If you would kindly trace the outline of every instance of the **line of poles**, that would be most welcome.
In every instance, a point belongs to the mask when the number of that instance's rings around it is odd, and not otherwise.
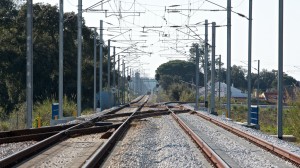
[[[33,26],[32,22],[33,18],[32,5],[32,0],[27,0],[27,16],[26,20],[27,26],[26,25],[27,33],[27,48],[26,53],[27,57],[26,62],[26,97],[27,113],[26,124],[28,128],[32,127],[33,94],[33,51],[32,30]],[[283,95],[282,90],[283,86],[282,82],[283,74],[283,0],[279,0],[279,23],[278,30],[279,28],[278,51],[278,101],[277,112],[278,138],[282,139],[282,103]],[[77,116],[81,116],[81,96],[82,92],[81,87],[82,79],[82,75],[81,71],[82,67],[82,0],[78,0],[78,30],[77,34],[78,42],[77,87]],[[231,0],[227,0],[227,76],[226,80],[227,84],[227,112],[229,119],[231,116],[231,69],[231,11]],[[60,0],[59,35],[59,106],[59,117],[63,117],[63,0]],[[252,25],[252,0],[249,0],[249,26],[248,61],[248,92],[251,92],[251,83],[249,82],[251,78],[251,59]],[[207,58],[208,51],[207,30],[207,20],[205,20],[205,91],[205,103],[207,100]],[[100,24],[100,65],[102,65],[103,59],[103,22],[101,19]],[[99,69],[99,91],[100,95],[102,91],[102,68]],[[251,103],[251,101],[248,94],[248,109]],[[125,65],[123,62],[123,74],[125,77]],[[211,107],[211,112],[214,112],[214,103]],[[248,125],[250,115],[248,110]],[[96,106],[95,99],[94,101],[94,110]],[[214,61],[214,52],[212,58]],[[213,26],[213,33],[214,31],[215,26]],[[96,58],[94,51],[94,59]],[[108,58],[110,61],[110,53]],[[99,97],[101,104],[101,96]],[[211,76],[214,76],[213,71]],[[198,87],[196,87],[197,91],[198,93]],[[95,75],[95,68],[94,73]]]
[[[277,90],[278,94],[277,113],[277,135],[279,139],[282,139],[283,134],[282,127],[282,114],[283,86],[282,82],[283,78],[283,0],[279,0],[279,25],[278,54],[278,85]],[[227,72],[226,76],[227,90],[227,101],[226,105],[227,111],[227,117],[231,119],[231,11],[231,0],[227,0]],[[247,105],[248,109],[247,116],[247,124],[251,126],[251,73],[252,51],[252,0],[249,0],[249,18],[246,18],[249,20],[248,39],[248,86]],[[210,105],[209,110],[211,114],[217,114],[215,111],[215,32],[216,23],[212,22],[212,53],[211,76],[211,101]],[[208,76],[208,39],[207,41],[208,33],[208,22],[209,21],[205,20],[205,37],[204,44],[205,42],[204,61],[204,86],[205,90],[204,97],[205,106],[207,109],[207,84]],[[197,45],[196,48],[196,96],[195,109],[198,110],[199,91],[198,82],[199,56],[199,50]],[[257,95],[257,109],[259,104],[259,96],[258,98],[259,90],[259,84],[258,82]],[[219,102],[220,100],[220,77],[219,79]],[[219,62],[219,78],[220,76],[221,62]],[[259,75],[259,65],[260,63],[258,59],[258,77]],[[221,61],[221,54],[219,59]]]

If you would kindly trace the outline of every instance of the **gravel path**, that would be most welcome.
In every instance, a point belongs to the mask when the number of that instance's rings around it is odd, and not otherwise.
[[[229,163],[230,166],[235,167],[270,167],[274,168],[278,167],[283,167],[287,168],[290,167],[294,167],[292,164],[250,143],[244,139],[237,136],[233,134],[198,116],[189,114],[179,114],[178,116],[194,131],[195,131],[197,135],[202,138],[207,142],[209,146],[213,147],[216,152],[225,162]]]
[[[12,155],[12,154],[24,149],[38,142],[34,141],[23,141],[25,142],[12,143],[0,144],[0,159],[2,159],[10,155]]]
[[[38,154],[29,160],[23,162],[17,167],[34,167],[38,168],[51,167],[79,167],[89,158],[91,154],[103,144],[106,140],[100,138],[103,133],[99,133],[97,134],[85,135],[80,137],[70,138],[66,140],[61,142],[58,144],[47,149],[41,153]]]
[[[122,141],[119,142],[107,160],[102,167],[148,167],[193,167],[211,167],[211,166],[202,155],[193,142],[185,134],[170,116],[160,116],[162,117],[149,118],[139,121],[134,122]]]

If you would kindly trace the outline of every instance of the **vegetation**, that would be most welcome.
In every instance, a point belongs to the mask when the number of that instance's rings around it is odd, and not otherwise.
[[[2,127],[6,129],[11,122],[6,123],[1,121],[8,121],[11,117],[15,119],[17,116],[23,119],[25,114],[26,88],[26,13],[27,9],[25,5],[17,8],[13,0],[0,0],[0,34],[3,34],[0,38],[0,116]],[[59,16],[58,7],[47,4],[38,3],[33,5],[33,87],[34,117],[40,116],[43,123],[47,125],[49,122],[50,109],[52,103],[57,102],[58,88],[58,55],[59,48],[58,44],[59,32],[58,18]],[[77,16],[74,12],[64,13],[64,94],[68,99],[68,104],[64,104],[64,113],[71,116],[76,106],[75,102],[76,98],[77,82]],[[82,62],[82,101],[84,112],[88,107],[92,107],[93,99],[93,69],[93,40],[94,34],[92,30],[86,26],[83,18],[82,35],[83,39]],[[104,57],[103,74],[107,76],[107,59]],[[107,78],[103,77],[103,88],[107,87]],[[104,54],[107,54],[107,47],[104,47]]]
[[[289,108],[283,110],[283,133],[286,135],[292,135],[296,137],[298,145],[299,143],[300,145],[300,124],[299,126],[300,120],[300,95],[298,95],[298,99],[296,101],[290,102],[289,103]],[[260,129],[261,131],[271,135],[276,135],[277,133],[277,108],[275,107],[269,107],[267,108],[260,108],[259,111],[259,121]],[[238,122],[247,122],[247,113],[248,109],[246,103],[243,104],[245,105],[233,105],[231,111],[231,119]],[[217,104],[217,111],[218,115],[226,115],[226,111],[227,111],[225,106],[220,107],[218,103]]]
[[[160,84],[163,89],[168,90],[168,87],[173,83],[179,83],[182,81],[190,82],[195,81],[195,64],[191,62],[180,60],[173,60],[166,63],[162,64],[157,68],[156,73],[160,75],[156,75],[156,79],[158,80]],[[200,79],[199,81],[203,81],[203,73],[200,73],[199,77]],[[201,84],[200,82],[198,83]]]

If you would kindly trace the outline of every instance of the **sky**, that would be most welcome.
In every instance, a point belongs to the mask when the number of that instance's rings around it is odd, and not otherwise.
[[[170,60],[179,59],[187,59],[188,51],[193,42],[199,42],[199,37],[204,39],[204,27],[203,22],[207,19],[209,23],[214,22],[218,25],[226,25],[227,21],[226,11],[219,11],[215,12],[202,10],[213,9],[222,10],[222,8],[211,3],[210,2],[226,7],[228,1],[224,0],[169,0],[108,0],[102,5],[93,9],[99,9],[108,10],[107,17],[105,13],[85,12],[83,14],[86,25],[90,27],[99,27],[100,20],[104,20],[104,40],[113,39],[111,45],[116,47],[116,54],[131,46],[131,48],[120,54],[125,60],[125,64],[129,65],[132,70],[141,72],[143,76],[154,78],[155,72],[158,66]],[[252,65],[252,73],[257,73],[257,62],[254,60],[260,60],[260,69],[274,70],[278,70],[278,0],[253,0]],[[284,48],[283,71],[298,80],[300,80],[300,49],[298,40],[300,39],[299,22],[300,12],[299,8],[300,4],[299,0],[284,1]],[[248,53],[248,20],[232,12],[232,32],[231,65],[237,65],[247,69]],[[221,55],[224,66],[226,69],[227,57],[227,31],[226,26],[216,28],[216,55]],[[232,0],[232,10],[247,16],[249,15],[249,0]],[[77,14],[77,8],[78,0],[64,0],[64,11],[67,12],[73,11]],[[83,0],[83,10],[99,2],[99,0]],[[58,6],[59,0],[33,0],[33,3],[43,2]],[[209,43],[211,43],[211,27],[209,27]]]

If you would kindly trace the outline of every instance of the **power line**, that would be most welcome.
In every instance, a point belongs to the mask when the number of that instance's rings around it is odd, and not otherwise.
[[[215,3],[208,0],[205,0],[208,2],[212,4],[222,8],[226,10],[227,10],[227,8],[218,4]],[[231,12],[236,14],[249,20],[249,18],[243,14],[236,12],[232,10],[231,11]]]

